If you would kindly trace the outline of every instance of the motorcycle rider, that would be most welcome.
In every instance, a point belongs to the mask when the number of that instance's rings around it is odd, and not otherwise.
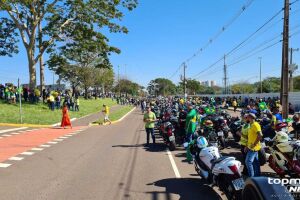
[[[249,113],[247,120],[248,123],[250,123],[250,127],[248,131],[248,137],[247,146],[244,150],[246,154],[246,158],[245,162],[248,171],[249,177],[260,176],[260,164],[258,156],[258,152],[261,148],[261,146],[260,141],[262,137],[262,133],[261,128],[259,123],[255,121],[256,117],[254,113]]]
[[[148,106],[147,105],[146,110],[147,111],[144,115],[144,119],[143,120],[145,123],[145,127],[147,135],[147,145],[149,145],[149,137],[151,133],[152,140],[154,145],[155,143],[155,139],[154,128],[156,119],[156,115],[152,112],[150,107]]]

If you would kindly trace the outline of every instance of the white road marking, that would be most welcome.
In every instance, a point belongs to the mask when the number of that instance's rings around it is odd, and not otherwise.
[[[0,168],[6,168],[10,166],[11,164],[4,163],[0,163]]]
[[[62,139],[55,139],[52,141],[59,141],[59,142],[64,140]]]
[[[24,157],[12,157],[7,160],[15,161],[19,161],[24,159]]]
[[[14,132],[16,133],[10,133],[13,135],[17,135],[21,133],[19,132]]]
[[[19,155],[33,155],[35,153],[33,152],[24,152]]]
[[[46,142],[49,144],[57,144],[59,142],[49,141],[51,142]]]
[[[40,145],[40,147],[45,147],[46,148],[52,146],[50,145]]]
[[[58,138],[60,139],[67,139],[69,137],[63,136],[61,137]]]
[[[1,140],[3,137],[0,137]]]
[[[175,162],[171,152],[168,150],[167,149],[167,154],[170,160],[173,170],[175,174],[176,178],[181,178],[180,174]]]
[[[1,130],[0,133],[3,133],[15,131],[26,129],[28,128],[26,127],[21,127],[19,128],[15,128],[11,129]]]
[[[37,151],[42,151],[44,149],[42,148],[33,148],[30,150]]]
[[[8,134],[3,134],[2,136],[6,137],[13,136]]]
[[[69,135],[65,135],[65,137],[70,137],[74,135],[71,134],[67,134]]]

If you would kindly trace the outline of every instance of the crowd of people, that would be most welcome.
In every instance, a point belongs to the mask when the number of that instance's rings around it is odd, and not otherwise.
[[[261,125],[256,121],[262,114],[266,114],[272,122],[271,127],[275,130],[275,126],[286,119],[282,119],[280,102],[278,98],[246,99],[243,101],[239,98],[224,98],[198,97],[196,98],[188,98],[186,101],[179,98],[164,98],[164,103],[169,107],[176,109],[180,111],[179,116],[180,118],[181,112],[186,112],[185,119],[185,141],[188,143],[192,142],[197,136],[197,127],[201,127],[201,118],[204,118],[208,115],[216,113],[219,108],[228,108],[228,105],[233,106],[235,111],[237,106],[243,108],[242,114],[244,123],[240,135],[240,139],[239,143],[245,166],[244,169],[243,174],[250,177],[256,176],[260,176],[260,169],[261,163],[266,159],[261,157],[264,153],[261,144],[261,140],[263,135]],[[157,117],[153,110],[153,106],[161,104],[161,100],[157,99],[142,99],[140,102],[141,109],[144,114],[143,122],[144,120],[147,139],[146,143],[149,145],[150,135],[152,138],[154,144],[155,142],[155,133],[154,135],[155,122],[157,122]],[[299,114],[296,113],[293,118],[293,127],[300,126],[300,119]],[[187,151],[187,157],[189,161],[192,158]],[[207,105],[204,109],[200,109],[205,104]]]

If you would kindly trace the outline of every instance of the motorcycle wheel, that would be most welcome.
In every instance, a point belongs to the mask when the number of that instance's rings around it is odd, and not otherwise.
[[[224,137],[219,137],[219,141],[222,148],[226,148],[226,145]]]
[[[234,200],[241,200],[242,198],[242,190],[237,191],[236,192],[232,183],[232,177],[224,175],[220,177],[219,182],[219,186],[222,191],[223,191],[227,198],[227,199]]]
[[[174,151],[176,149],[176,145],[175,141],[173,141],[169,143],[169,149],[170,151]]]

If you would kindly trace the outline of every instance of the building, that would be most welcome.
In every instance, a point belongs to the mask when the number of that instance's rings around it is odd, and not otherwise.
[[[216,85],[216,81],[212,80],[211,81],[211,87],[217,86]]]

